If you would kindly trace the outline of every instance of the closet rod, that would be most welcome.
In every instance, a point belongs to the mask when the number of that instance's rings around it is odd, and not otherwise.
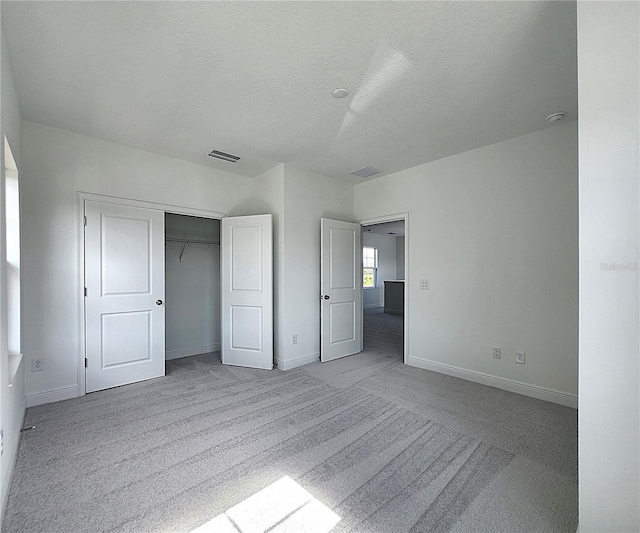
[[[191,244],[199,244],[217,245],[221,244],[217,241],[206,240],[190,239],[165,238],[165,242],[173,242]]]
[[[221,243],[214,241],[203,240],[193,239],[187,239],[165,238],[165,244],[171,242],[182,243],[182,247],[179,258],[179,262],[181,262],[186,247],[192,244],[206,244],[209,248],[211,244],[212,245],[218,245]]]

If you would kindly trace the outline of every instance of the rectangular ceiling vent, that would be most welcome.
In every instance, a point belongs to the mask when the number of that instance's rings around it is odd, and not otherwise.
[[[381,171],[371,166],[367,166],[357,170],[350,173],[354,175],[364,178],[366,178],[376,174],[380,173]]]
[[[223,160],[229,162],[234,163],[241,159],[240,157],[230,154],[226,153],[216,150],[212,150],[208,155],[215,158]]]

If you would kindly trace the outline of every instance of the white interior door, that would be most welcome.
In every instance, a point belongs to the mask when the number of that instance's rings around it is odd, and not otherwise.
[[[164,247],[164,212],[114,204],[85,201],[86,226],[85,231],[85,275],[86,293],[85,297],[86,343],[86,391],[90,392],[161,376],[165,374]]]
[[[361,228],[359,224],[321,218],[321,361],[325,362],[363,351],[362,295],[362,261]]]
[[[272,214],[222,218],[221,223],[221,289],[222,319],[222,363],[232,365],[265,369],[273,369],[273,262],[272,239]]]

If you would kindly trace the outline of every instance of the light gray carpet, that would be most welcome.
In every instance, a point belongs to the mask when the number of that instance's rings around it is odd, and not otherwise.
[[[365,318],[365,352],[330,363],[318,363],[287,372],[254,370],[220,365],[219,354],[209,354],[168,362],[167,377],[91,394],[85,397],[28,409],[26,423],[37,428],[23,434],[4,524],[3,532],[191,532],[287,475],[340,518],[332,532],[550,531],[574,533],[577,525],[576,415],[574,410],[401,365],[402,318],[373,312]],[[229,529],[213,528],[217,531],[322,531],[322,519],[302,520],[314,505],[307,503],[287,503],[283,493],[257,514],[265,523],[244,527],[233,510],[223,516]],[[282,506],[282,516],[272,516]]]

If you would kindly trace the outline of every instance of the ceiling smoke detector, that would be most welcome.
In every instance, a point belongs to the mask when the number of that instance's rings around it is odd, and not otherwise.
[[[241,159],[239,156],[237,156],[219,151],[217,150],[212,150],[208,155],[211,157],[223,160],[229,162],[234,163]]]
[[[364,178],[366,178],[379,173],[381,172],[380,170],[374,167],[370,166],[367,166],[352,172],[350,174],[358,176]]]
[[[560,121],[564,119],[567,113],[563,112],[558,112],[550,115],[546,118],[546,122],[552,123]]]
[[[343,88],[337,88],[332,91],[332,95],[334,98],[338,98],[338,99],[346,97],[349,93],[347,89]]]

